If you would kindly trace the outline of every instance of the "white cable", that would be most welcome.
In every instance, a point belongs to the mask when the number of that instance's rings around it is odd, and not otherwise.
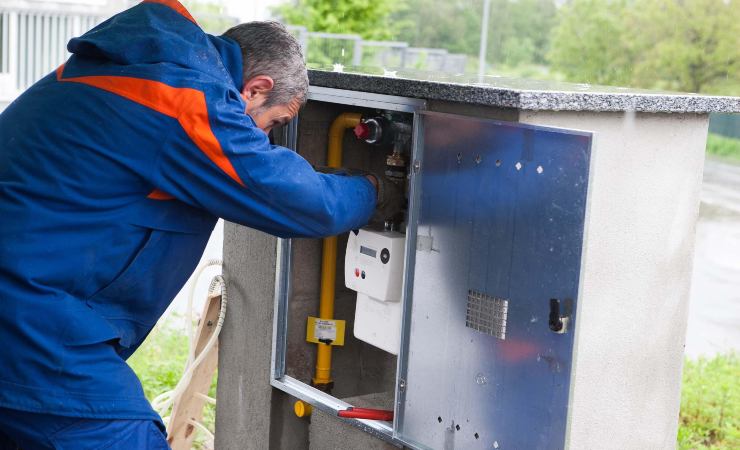
[[[220,285],[222,289],[221,307],[217,321],[216,328],[204,347],[192,363],[186,369],[170,397],[159,406],[166,410],[170,406],[180,397],[191,381],[194,370],[203,362],[216,343],[222,327],[225,318],[227,302],[226,291],[223,277],[220,275],[215,276],[211,284],[211,288]],[[191,344],[191,348],[195,346]]]
[[[225,319],[227,302],[227,297],[225,281],[222,275],[217,275],[212,279],[208,291],[210,297],[219,287],[221,292],[221,303],[216,328],[199,354],[195,358],[195,348],[192,311],[193,299],[197,282],[205,269],[210,266],[223,265],[220,260],[213,259],[208,261],[195,272],[188,298],[187,313],[187,321],[189,341],[189,351],[183,374],[175,388],[159,395],[152,400],[152,406],[163,418],[170,432],[170,416],[165,417],[165,413],[178,401],[191,381],[194,371],[205,359],[216,344]],[[216,400],[203,394],[196,394],[211,404],[215,404]],[[211,436],[213,436],[207,428],[199,423],[194,423]]]
[[[197,392],[197,393],[193,394],[196,395],[194,396],[201,399],[208,403],[215,405],[216,403],[216,399],[202,393]]]
[[[218,259],[210,259],[200,266],[194,274],[192,283],[190,287],[188,298],[186,314],[188,334],[188,340],[190,343],[190,350],[188,355],[188,359],[186,363],[186,367],[191,363],[194,356],[195,349],[193,339],[194,341],[193,318],[193,304],[196,286],[197,286],[197,282],[202,274],[208,267],[217,266],[222,266],[223,264],[222,260]],[[210,292],[210,286],[209,288],[209,294]]]
[[[153,408],[163,415],[182,394],[190,382],[194,371],[197,366],[201,364],[215,344],[220,333],[225,318],[227,301],[225,284],[222,276],[217,274],[214,278],[209,289],[209,294],[213,293],[216,286],[221,286],[221,306],[215,330],[198,356],[192,363],[188,364],[180,380],[174,389],[159,395],[152,402]],[[194,353],[194,342],[191,341],[190,346],[192,353]]]

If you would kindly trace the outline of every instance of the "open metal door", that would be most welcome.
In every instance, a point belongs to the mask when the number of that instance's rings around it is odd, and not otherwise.
[[[407,277],[407,294],[412,301],[406,313],[398,384],[396,432],[399,439],[419,448],[448,449],[494,449],[563,448],[565,440],[583,242],[591,143],[589,133],[425,112],[423,118],[423,161],[418,162],[414,194],[418,205],[412,216],[416,230],[415,250],[409,250],[413,270]]]

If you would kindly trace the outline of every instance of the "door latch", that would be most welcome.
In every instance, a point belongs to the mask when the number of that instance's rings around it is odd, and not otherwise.
[[[554,332],[562,335],[568,331],[570,318],[572,311],[572,302],[569,298],[562,301],[560,299],[550,298],[549,328]]]

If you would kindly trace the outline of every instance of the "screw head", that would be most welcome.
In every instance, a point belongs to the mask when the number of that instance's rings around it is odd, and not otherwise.
[[[404,390],[405,392],[406,385],[406,381],[403,379],[399,379],[398,386],[399,391],[403,392]]]

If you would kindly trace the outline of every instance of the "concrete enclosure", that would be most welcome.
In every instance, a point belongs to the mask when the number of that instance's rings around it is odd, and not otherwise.
[[[471,100],[479,91],[445,91],[434,83],[410,82],[409,95],[426,100],[426,110],[593,133],[575,328],[565,438],[541,448],[604,449],[674,448],[680,400],[680,385],[692,256],[709,112],[740,109],[740,102],[713,101],[705,97],[657,98],[635,94],[630,97],[631,112],[617,93],[592,94],[603,103],[558,92],[542,92],[538,102],[518,105],[504,94]],[[275,303],[279,265],[278,241],[274,238],[234,224],[226,224],[224,247],[225,269],[229,292],[229,311],[221,339],[216,437],[218,449],[338,449],[393,448],[407,442],[400,434],[368,434],[361,423],[332,417],[337,407],[317,404],[311,418],[297,418],[292,412],[293,397],[271,386]],[[352,337],[355,292],[345,289],[342,275],[346,236],[339,238],[335,318],[347,320],[346,346],[334,348],[333,377],[336,385],[330,394],[345,404],[389,409],[398,407],[397,358]],[[308,385],[313,374],[316,345],[305,343],[306,318],[318,312],[321,248],[319,240],[293,239],[288,302],[285,374]],[[297,151],[314,164],[324,163],[329,123],[342,112],[376,113],[371,109],[313,100],[300,112],[297,131]],[[344,166],[381,172],[388,149],[371,147],[346,134],[344,144]],[[379,84],[359,84],[357,89],[396,95],[403,83],[370,78]],[[345,88],[351,76],[321,77],[313,78],[328,88]],[[453,438],[438,448],[460,448]],[[337,91],[350,98],[353,92]]]

